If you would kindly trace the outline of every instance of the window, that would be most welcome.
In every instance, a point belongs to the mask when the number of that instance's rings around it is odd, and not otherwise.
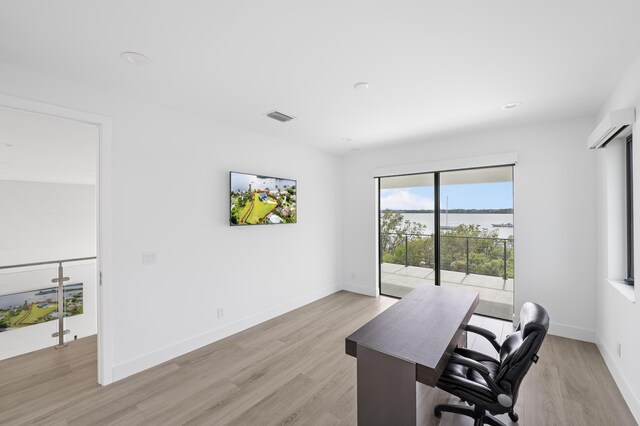
[[[625,175],[626,183],[625,187],[626,207],[626,256],[627,260],[626,267],[627,272],[625,282],[633,287],[634,283],[634,230],[633,197],[633,158],[632,135],[629,135],[626,140],[626,147],[625,164],[626,162]]]
[[[604,161],[603,168],[604,173],[601,177],[604,181],[603,189],[605,197],[602,210],[605,219],[606,247],[606,280],[627,297],[631,299],[634,294],[634,283],[633,192],[633,172],[632,141],[629,133],[612,140],[601,153]]]

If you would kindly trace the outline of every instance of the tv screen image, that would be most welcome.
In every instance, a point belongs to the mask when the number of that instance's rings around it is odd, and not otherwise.
[[[230,225],[235,226],[270,224],[297,223],[297,211],[296,196],[297,186],[295,180],[234,172],[230,172]]]
[[[0,295],[0,332],[21,328],[58,319],[58,287],[50,287],[10,294]],[[64,316],[68,317],[83,314],[83,282],[64,285]]]

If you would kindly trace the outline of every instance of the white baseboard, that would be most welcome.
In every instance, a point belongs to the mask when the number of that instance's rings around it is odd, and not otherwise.
[[[377,294],[377,289],[374,287],[365,286],[357,284],[349,283],[345,283],[342,288],[346,291],[352,292],[375,297]]]
[[[281,315],[341,290],[340,286],[328,286],[318,291],[305,295],[226,325],[217,329],[180,341],[160,349],[115,365],[113,369],[113,378],[114,382],[162,363],[179,356],[207,345]]]
[[[598,341],[597,346],[601,354],[623,397],[634,417],[636,422],[640,423],[640,401],[629,385],[624,374],[621,373],[614,358],[602,343]]]
[[[579,327],[558,323],[550,322],[549,333],[550,334],[568,338],[595,343],[597,342],[596,334],[595,330]]]

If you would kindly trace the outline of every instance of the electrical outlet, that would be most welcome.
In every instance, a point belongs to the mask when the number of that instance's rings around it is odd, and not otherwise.
[[[218,308],[217,311],[217,315],[218,319],[219,319],[223,318],[224,314],[224,310],[222,308]]]
[[[621,357],[621,344],[619,341],[617,344],[617,353],[618,357]]]

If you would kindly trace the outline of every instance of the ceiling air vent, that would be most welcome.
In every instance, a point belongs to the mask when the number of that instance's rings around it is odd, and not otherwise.
[[[295,117],[290,116],[282,113],[278,111],[273,111],[271,112],[266,114],[267,117],[271,118],[280,122],[286,122],[294,119]]]

